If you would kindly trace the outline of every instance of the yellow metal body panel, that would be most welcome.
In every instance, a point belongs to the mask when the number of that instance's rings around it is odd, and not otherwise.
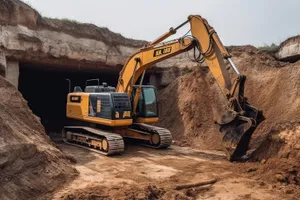
[[[155,123],[159,121],[159,118],[158,117],[154,118],[143,118],[139,117],[135,119],[135,122],[138,123],[147,123],[145,124]]]
[[[73,92],[75,93],[70,93],[68,94],[68,98],[66,110],[67,117],[70,118],[84,121],[93,123],[98,124],[115,127],[116,126],[127,126],[132,124],[132,119],[121,119],[113,120],[95,117],[92,117],[88,115],[89,111],[89,93],[79,92]],[[73,99],[77,99],[75,97],[79,97],[80,101],[81,102],[71,102],[72,97],[74,97]]]
[[[159,62],[171,57],[175,56],[188,50],[193,47],[192,39],[186,38],[183,42],[173,41],[166,44],[158,45],[148,46],[139,50],[130,57],[127,61],[125,65],[120,74],[119,81],[117,87],[117,92],[125,92],[131,95],[132,88],[130,86],[132,76],[135,74],[133,84],[135,84],[138,79],[143,72],[148,68]],[[135,58],[141,59],[137,66],[135,73],[134,72],[135,65],[136,63]],[[163,52],[160,54],[155,52]]]
[[[227,51],[213,28],[209,25],[207,21],[199,16],[195,16],[190,19],[191,31],[193,36],[200,42],[201,50],[208,53],[204,57],[207,64],[214,77],[222,90],[227,88],[227,91],[224,91],[225,95],[229,89],[230,91],[231,85],[231,81],[228,73],[225,66],[224,58],[231,57]]]
[[[138,139],[144,140],[151,141],[151,136],[150,134],[146,134],[141,131],[136,130],[127,128],[128,129],[124,129],[116,130],[114,132],[121,135],[123,137]]]
[[[83,118],[84,116],[88,116],[88,109],[89,101],[88,103],[89,98],[89,94],[88,93],[78,92],[72,92],[74,93],[69,93],[67,99],[67,104],[66,111],[67,117],[78,118]],[[80,102],[71,102],[71,97],[73,97],[73,96],[77,97],[81,97]]]

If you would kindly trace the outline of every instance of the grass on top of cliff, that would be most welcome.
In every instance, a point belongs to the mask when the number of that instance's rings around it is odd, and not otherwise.
[[[275,53],[279,50],[280,46],[273,43],[270,45],[265,44],[264,46],[257,47],[258,50],[266,52]]]
[[[26,6],[27,6],[34,10],[40,14],[42,16],[41,12],[37,11],[37,9],[32,5],[33,4],[26,0],[20,0],[20,2],[26,4]]]
[[[76,20],[67,18],[63,18],[59,20],[73,23],[81,24],[83,23]],[[56,17],[56,19],[57,19],[57,18]]]
[[[43,16],[43,19],[50,20],[56,20],[64,22],[74,23],[79,25],[84,24],[91,24],[89,23],[81,22],[74,19],[64,18],[55,18],[47,17]],[[105,28],[103,27],[102,27],[100,28]]]

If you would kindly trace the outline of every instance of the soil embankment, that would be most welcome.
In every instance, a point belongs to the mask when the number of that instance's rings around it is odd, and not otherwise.
[[[16,88],[0,76],[0,175],[0,199],[27,199],[40,198],[48,196],[60,186],[65,183],[73,179],[77,174],[76,170],[72,167],[70,161],[50,140],[46,134],[39,120],[28,107],[26,102]]]
[[[300,142],[299,126],[300,118],[300,103],[299,99],[300,89],[300,61],[292,64],[277,61],[274,57],[266,53],[258,51],[256,48],[249,46],[231,47],[229,48],[233,56],[233,60],[243,74],[247,76],[245,91],[245,95],[253,106],[263,110],[266,119],[256,130],[252,138],[251,147],[258,150],[254,153],[254,161],[263,161],[265,164],[260,171],[265,178],[276,180],[275,175],[279,174],[283,176],[283,182],[299,184],[300,178],[299,170],[300,166],[299,162],[300,156],[299,148]],[[226,102],[219,89],[216,83],[212,78],[210,73],[205,69],[198,69],[198,70],[179,78],[162,91],[160,95],[161,104],[165,106],[161,109],[162,118],[160,125],[168,128],[172,131],[177,144],[198,148],[220,150],[220,136],[215,128],[213,124],[214,114],[222,111]]]

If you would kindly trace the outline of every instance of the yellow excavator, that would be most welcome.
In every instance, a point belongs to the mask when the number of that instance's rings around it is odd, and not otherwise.
[[[243,159],[247,152],[250,139],[253,132],[260,122],[264,120],[262,111],[250,105],[244,95],[244,86],[246,77],[240,73],[231,60],[231,56],[220,40],[215,30],[208,24],[207,20],[198,15],[190,15],[187,20],[175,28],[170,28],[170,30],[152,42],[149,43],[134,53],[129,57],[120,73],[118,83],[116,87],[108,86],[104,83],[100,85],[97,79],[98,85],[88,85],[89,79],[83,91],[80,87],[74,87],[74,92],[69,93],[67,99],[66,114],[68,118],[72,119],[75,125],[65,126],[62,133],[64,142],[77,146],[89,149],[107,155],[118,154],[124,152],[124,143],[123,138],[129,138],[144,145],[155,148],[166,148],[170,146],[172,142],[172,134],[166,129],[148,124],[158,122],[158,110],[156,90],[152,85],[142,85],[146,69],[154,65],[159,62],[193,49],[194,51],[193,61],[198,62],[206,62],[210,70],[228,101],[228,112],[221,116],[216,116],[215,124],[223,137],[222,143],[228,159],[231,161]],[[191,35],[186,34],[178,39],[166,42],[164,41],[187,23],[189,23]],[[238,76],[232,83],[226,68],[225,61],[226,59]]]

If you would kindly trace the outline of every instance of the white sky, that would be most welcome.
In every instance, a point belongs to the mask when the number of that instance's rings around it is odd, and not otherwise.
[[[56,18],[64,18],[73,19],[80,22],[92,23],[102,27],[106,27],[115,32],[120,33],[126,37],[151,41],[167,31],[170,27],[174,27],[185,21],[189,14],[199,14],[207,19],[216,30],[225,45],[232,45],[251,44],[257,46],[263,46],[264,44],[279,43],[291,36],[300,34],[300,0],[200,0],[50,0],[24,0],[37,10],[44,16]],[[178,33],[185,33],[189,28],[184,26],[184,30]]]

